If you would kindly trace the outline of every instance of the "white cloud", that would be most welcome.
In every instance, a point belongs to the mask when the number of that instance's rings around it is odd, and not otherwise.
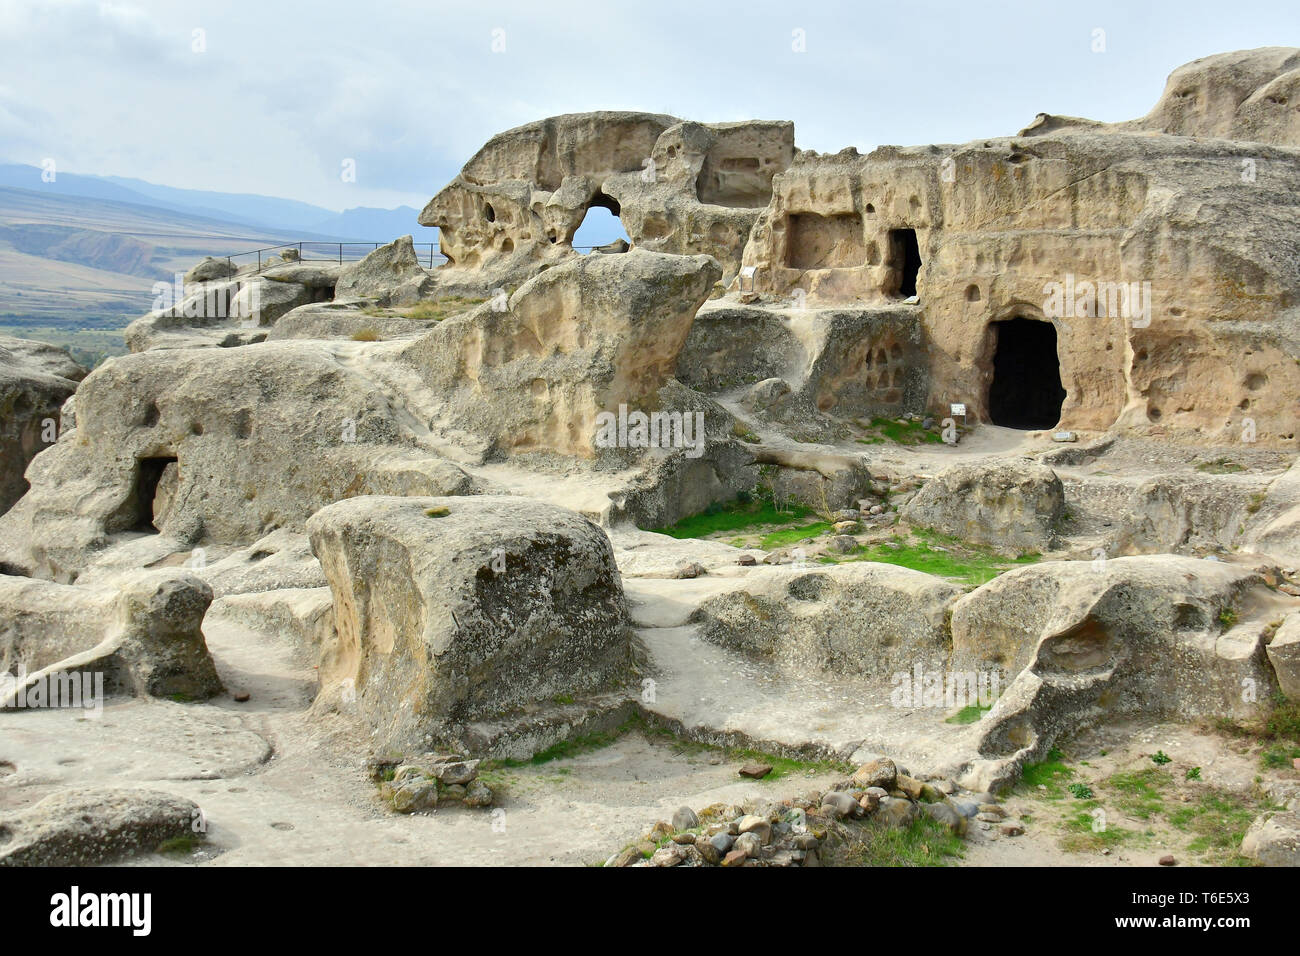
[[[1300,7],[1241,0],[1229,6],[1200,0],[1097,0],[1076,12],[1018,0],[994,8],[958,1],[867,6],[851,2],[796,5],[758,0],[729,11],[693,0],[624,4],[567,1],[466,5],[315,0],[311,3],[46,0],[5,0],[0,12],[0,160],[33,162],[54,155],[63,170],[131,176],[178,186],[281,195],[329,206],[423,204],[492,133],[548,115],[592,109],[646,109],[707,121],[753,117],[793,119],[799,145],[830,153],[850,144],[949,142],[1014,133],[1041,110],[1120,120],[1147,112],[1173,66],[1209,52],[1275,43],[1300,34]],[[1090,53],[1091,29],[1105,26],[1110,53]],[[357,160],[358,182],[339,181],[340,161]],[[791,31],[805,30],[807,52],[791,50]],[[206,52],[192,53],[193,30],[204,30]],[[505,52],[492,52],[493,29],[504,30]]]

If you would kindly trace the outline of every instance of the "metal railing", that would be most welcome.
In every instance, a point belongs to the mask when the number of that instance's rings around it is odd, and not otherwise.
[[[340,263],[359,260],[388,242],[377,242],[290,241],[240,253],[233,253],[223,257],[234,266],[237,260],[257,256],[257,272],[271,265],[295,261],[306,262],[335,262]],[[413,243],[419,260],[426,263],[430,269],[448,260],[437,252],[438,244],[434,242]],[[283,252],[294,250],[298,258],[284,259]]]
[[[223,257],[234,266],[236,259],[257,256],[257,272],[274,265],[290,262],[336,262],[340,264],[359,260],[388,242],[337,242],[315,241],[289,241],[240,253],[233,253]],[[413,244],[418,258],[431,269],[448,261],[447,257],[438,252],[438,242],[418,242]],[[594,245],[573,245],[575,251],[589,251],[603,247]],[[297,258],[284,259],[283,253],[290,250],[296,251]]]

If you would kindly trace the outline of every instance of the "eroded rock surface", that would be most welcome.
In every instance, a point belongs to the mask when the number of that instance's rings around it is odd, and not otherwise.
[[[113,861],[124,856],[153,852],[167,840],[192,837],[204,828],[200,808],[190,800],[155,791],[125,789],[81,788],[52,795],[24,811],[0,814],[0,866],[89,866]]]
[[[808,570],[786,567],[755,569],[740,588],[705,601],[691,616],[703,640],[783,663],[886,679],[899,672],[911,672],[914,663],[942,657],[945,652],[945,610],[961,590],[946,581],[911,569],[873,563],[858,563]]]
[[[1090,562],[1051,562],[1010,571],[955,603],[951,623],[954,666],[961,669],[1002,669],[1017,676],[980,725],[979,756],[968,769],[969,777],[987,788],[1013,779],[1023,761],[1040,759],[1060,735],[1101,719],[1140,714],[1162,714],[1186,720],[1218,715],[1253,720],[1260,701],[1266,706],[1278,685],[1264,653],[1268,623],[1286,603],[1254,570],[1213,561],[1163,555]]]
[[[609,541],[599,529],[572,512],[520,498],[479,495],[471,498],[361,497],[331,505],[310,518],[308,530],[333,592],[337,640],[321,652],[322,704],[346,707],[354,702],[380,742],[400,748],[455,741],[471,723],[500,717],[555,698],[607,689],[623,677],[630,662],[630,645],[621,585]]]
[[[904,510],[905,519],[919,527],[930,528],[965,541],[994,548],[1015,555],[1022,552],[1051,550],[1057,539],[1057,527],[1064,511],[1064,491],[1059,477],[1047,466],[1030,462],[995,462],[957,465],[943,472],[925,484]]]
[[[56,440],[60,428],[60,410],[86,373],[64,350],[42,343],[0,336],[0,514],[5,511],[26,492],[28,485],[23,475],[35,454]]]
[[[0,694],[0,708],[22,705],[21,700],[38,693],[49,699],[49,681],[65,675],[104,674],[104,692],[149,696],[179,696],[192,700],[208,699],[223,689],[201,631],[202,622],[213,595],[207,584],[185,572],[167,571],[138,572],[125,579],[94,586],[62,585],[48,581],[0,575],[0,671],[14,671],[20,676]]]

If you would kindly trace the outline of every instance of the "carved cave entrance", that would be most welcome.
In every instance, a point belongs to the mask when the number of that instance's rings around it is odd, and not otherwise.
[[[1051,323],[1018,317],[990,324],[994,337],[993,375],[988,394],[988,407],[991,420],[996,425],[1027,430],[1051,428],[1058,423],[1066,392],[1061,384],[1056,329]]]
[[[917,279],[922,263],[916,231],[910,228],[893,229],[888,233],[889,243],[888,264],[891,268],[891,280],[896,286],[885,291],[907,299],[917,294]]]
[[[168,465],[178,462],[175,457],[151,457],[139,459],[133,492],[125,507],[129,509],[128,522],[130,530],[150,532],[159,531],[155,524],[155,501],[160,481]]]

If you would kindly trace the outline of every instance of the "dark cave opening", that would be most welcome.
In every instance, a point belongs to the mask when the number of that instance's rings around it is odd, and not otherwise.
[[[918,240],[915,230],[910,228],[892,229],[889,234],[890,263],[894,268],[898,283],[897,289],[891,290],[904,299],[917,294],[917,279],[922,262],[920,257]]]
[[[1066,393],[1061,384],[1056,330],[1052,323],[1019,318],[992,323],[996,341],[993,362],[993,376],[988,395],[989,414],[993,424],[1020,429],[1045,429],[1057,425]]]

